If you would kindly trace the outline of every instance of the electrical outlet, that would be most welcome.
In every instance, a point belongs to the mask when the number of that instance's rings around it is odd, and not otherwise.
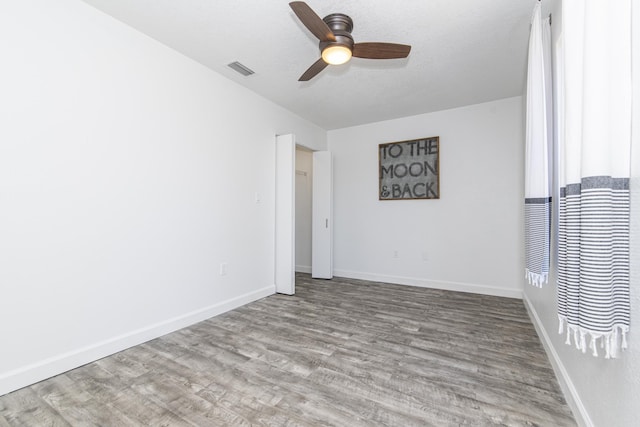
[[[397,250],[394,250],[393,253],[393,258],[399,258],[399,254]]]
[[[421,256],[423,262],[428,262],[429,260],[428,252],[426,251],[422,251]]]
[[[228,265],[226,262],[224,262],[220,264],[220,274],[221,276],[225,276],[227,275]]]

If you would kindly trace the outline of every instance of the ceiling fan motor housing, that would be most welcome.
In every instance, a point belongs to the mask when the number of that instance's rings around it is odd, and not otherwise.
[[[353,30],[353,21],[349,16],[339,13],[333,13],[322,19],[332,31],[335,36],[336,41],[320,41],[319,46],[321,51],[330,46],[337,46],[335,45],[345,46],[353,51],[354,41],[351,35],[351,31]]]

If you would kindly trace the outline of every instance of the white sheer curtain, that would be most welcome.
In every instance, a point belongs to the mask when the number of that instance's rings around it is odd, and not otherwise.
[[[525,181],[525,276],[531,285],[541,287],[548,279],[550,256],[551,194],[550,165],[551,143],[553,138],[552,90],[550,23],[548,18],[542,19],[540,2],[537,2],[532,15],[528,57],[526,126]]]
[[[632,73],[631,18],[632,0],[600,1],[562,0],[563,51],[560,55],[558,90],[563,108],[559,113],[559,184],[558,301],[560,333],[566,328],[566,341],[584,352],[589,348],[596,357],[600,346],[606,358],[615,357],[620,347],[625,348],[630,316],[629,279],[629,191],[632,108]]]

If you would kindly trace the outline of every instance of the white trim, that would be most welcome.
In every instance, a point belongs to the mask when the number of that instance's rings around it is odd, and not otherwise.
[[[291,295],[295,294],[295,182],[295,137],[292,133],[287,135],[276,135],[275,142],[275,220],[274,224],[275,230],[274,248],[275,252],[275,265],[274,276],[276,292]]]
[[[586,409],[573,383],[553,345],[533,305],[524,293],[523,301],[531,320],[544,347],[564,395],[567,402],[572,411],[578,425],[582,427],[593,427],[594,425],[590,418]]]
[[[523,289],[508,289],[486,285],[454,282],[429,280],[417,278],[397,276],[393,276],[343,270],[334,270],[334,276],[380,282],[407,285],[421,287],[471,293],[504,297],[522,299],[523,293]]]
[[[271,285],[255,291],[221,302],[142,328],[81,348],[46,359],[8,372],[0,373],[0,396],[78,367],[129,348],[194,324],[275,293],[275,286]]]
[[[311,270],[311,266],[301,265],[295,265],[295,271],[297,272],[311,274],[312,268]]]

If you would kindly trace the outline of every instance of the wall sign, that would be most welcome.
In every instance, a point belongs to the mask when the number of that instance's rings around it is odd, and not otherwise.
[[[430,199],[439,199],[439,136],[420,139],[389,143],[379,144],[379,200]]]

